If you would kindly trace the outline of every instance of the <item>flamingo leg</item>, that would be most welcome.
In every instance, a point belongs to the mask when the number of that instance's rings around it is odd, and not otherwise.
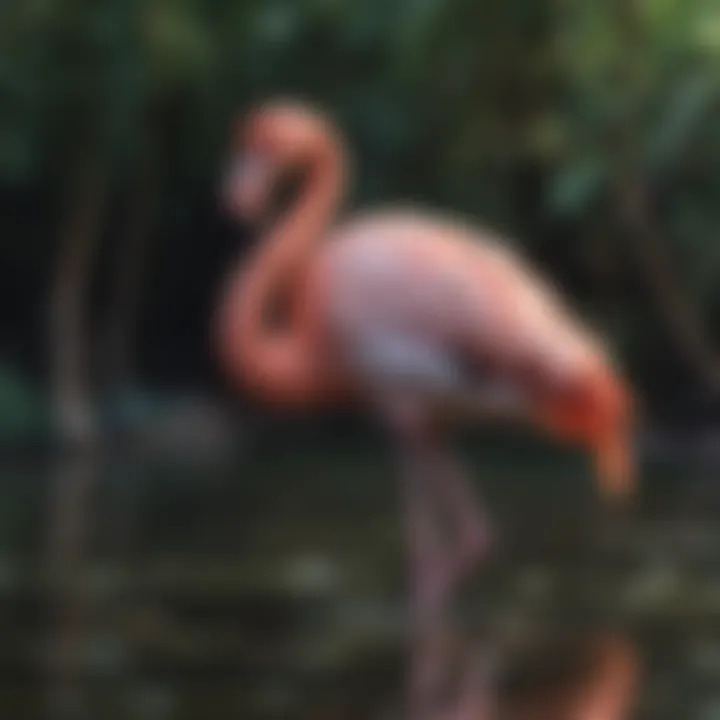
[[[448,691],[452,688],[453,639],[443,622],[438,622],[419,631],[414,639],[415,646],[412,654],[408,684],[408,719],[413,720],[439,720],[445,716],[448,703]]]
[[[492,533],[490,520],[484,503],[474,490],[465,471],[449,454],[438,448],[435,453],[435,471],[432,476],[434,480],[436,497],[443,505],[455,538],[453,551],[448,560],[447,572],[453,584],[462,580],[467,573],[487,556],[492,544]]]
[[[437,509],[432,473],[424,446],[412,444],[405,450],[402,477],[402,491],[409,566],[412,611],[414,620],[422,626],[437,619],[441,612],[446,592],[447,550]]]
[[[482,648],[469,647],[463,665],[463,677],[461,682],[457,701],[452,716],[452,720],[491,720],[497,716],[496,700],[494,686],[494,676],[491,656]]]
[[[493,542],[489,517],[483,503],[476,493],[463,469],[445,449],[431,437],[427,442],[423,459],[423,470],[427,475],[430,486],[428,493],[432,498],[433,509],[439,521],[442,512],[449,535],[441,562],[435,573],[434,584],[428,588],[430,605],[428,612],[439,612],[443,604],[449,600],[454,590],[487,555]]]
[[[433,720],[447,665],[444,655],[443,601],[446,594],[445,586],[446,550],[443,539],[433,491],[432,470],[428,462],[427,449],[421,416],[406,407],[400,408],[396,405],[392,416],[402,444],[402,460],[401,487],[408,555],[414,647],[411,659],[407,684],[408,717],[412,720]]]
[[[408,717],[412,720],[491,720],[496,717],[493,663],[488,649],[458,635],[455,629],[442,620],[417,635],[414,661],[411,669]]]
[[[456,584],[487,548],[489,535],[485,516],[475,500],[468,482],[454,465],[438,441],[428,414],[422,404],[406,400],[389,403],[386,398],[384,408],[401,445],[403,502],[410,565],[411,605],[415,627],[416,650],[412,659],[409,682],[409,716],[412,720],[435,719],[447,674],[447,664],[444,651],[444,610]],[[443,536],[442,514],[447,514],[451,533],[450,539]]]
[[[393,425],[401,440],[403,460],[402,484],[411,577],[411,590],[415,619],[421,623],[432,622],[439,617],[455,586],[487,552],[490,544],[489,523],[482,505],[477,500],[467,479],[438,441],[427,413],[420,404],[405,401],[388,407]],[[443,514],[450,532],[450,538],[443,537],[442,526]]]

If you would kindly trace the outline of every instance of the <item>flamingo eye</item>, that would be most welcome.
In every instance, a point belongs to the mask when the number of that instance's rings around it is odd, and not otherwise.
[[[273,173],[273,166],[266,155],[256,152],[249,152],[241,155],[232,162],[223,179],[223,194],[226,205],[239,211],[243,215],[250,217],[256,217],[264,208],[272,185]]]
[[[258,150],[254,150],[243,155],[241,160],[236,169],[246,183],[253,184],[266,179],[270,163],[266,154]]]

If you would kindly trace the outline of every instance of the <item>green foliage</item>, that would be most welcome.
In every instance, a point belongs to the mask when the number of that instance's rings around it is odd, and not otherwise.
[[[550,186],[550,196],[549,201],[552,207],[560,212],[572,215],[581,213],[587,209],[607,180],[607,164],[598,158],[585,159],[581,157],[568,167],[562,168],[557,172],[553,182]]]
[[[715,318],[720,298],[715,280],[720,272],[720,255],[717,241],[720,129],[716,121],[720,88],[720,35],[716,35],[720,7],[716,2],[670,0],[632,0],[628,2],[592,3],[565,3],[556,37],[557,67],[561,99],[557,104],[565,134],[552,165],[547,208],[552,212],[574,219],[582,239],[619,216],[618,191],[630,171],[647,191],[663,190],[651,212],[652,231],[659,250],[674,264],[679,285],[703,317]],[[622,260],[627,246],[616,232],[608,233],[608,242],[615,242],[615,257]]]
[[[10,368],[0,366],[0,439],[12,439],[16,437],[37,435],[44,429],[47,419],[44,407],[26,381]]]

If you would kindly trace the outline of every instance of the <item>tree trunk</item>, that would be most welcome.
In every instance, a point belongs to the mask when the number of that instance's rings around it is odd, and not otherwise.
[[[48,509],[48,523],[47,568],[50,593],[48,639],[46,662],[45,708],[47,720],[63,720],[67,718],[82,720],[88,717],[87,690],[83,681],[88,669],[85,650],[87,646],[89,629],[87,618],[93,615],[92,603],[83,581],[89,553],[88,540],[92,529],[90,525],[92,492],[98,476],[100,456],[98,444],[90,442],[76,448],[67,448],[54,459],[54,490]]]
[[[653,224],[646,196],[645,182],[639,178],[625,182],[619,193],[619,200],[625,223],[633,239],[633,246],[637,263],[645,280],[655,299],[656,307],[685,360],[701,379],[706,388],[714,393],[720,391],[720,360],[703,325],[698,312],[682,289],[675,275],[671,259],[666,251],[660,232]]]
[[[156,210],[159,190],[157,147],[156,138],[150,134],[144,148],[138,153],[133,175],[127,211],[127,221],[121,247],[106,324],[106,334],[103,340],[103,379],[106,393],[112,398],[134,381],[137,370],[135,344],[137,337],[138,315],[151,248],[151,237]]]
[[[49,299],[49,334],[51,361],[52,389],[56,426],[62,438],[68,440],[87,440],[95,431],[91,387],[89,376],[87,336],[83,312],[92,266],[93,255],[97,247],[101,221],[107,197],[107,183],[106,170],[103,159],[93,146],[81,152],[76,167],[70,175],[67,214],[62,231],[53,287]]]

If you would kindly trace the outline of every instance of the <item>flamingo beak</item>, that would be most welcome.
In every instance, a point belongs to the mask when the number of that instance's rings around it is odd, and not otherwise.
[[[627,505],[632,498],[636,490],[636,480],[633,455],[629,433],[616,432],[595,442],[594,452],[595,470],[599,488],[603,496],[614,505]]]
[[[600,492],[613,504],[626,505],[635,493],[637,484],[636,471],[636,464],[633,452],[636,416],[635,402],[630,390],[619,379],[607,379],[599,384],[595,416],[594,431],[591,435],[591,444],[594,455],[596,475]]]
[[[233,162],[223,178],[222,191],[223,203],[233,215],[237,215],[244,219],[252,221],[258,219],[266,208],[270,193],[274,174],[273,165],[267,157],[261,154],[255,153],[243,155]]]
[[[616,506],[628,505],[636,490],[636,472],[632,449],[633,445],[633,412],[629,394],[613,379],[601,378],[596,382],[586,382],[578,405],[573,406],[553,405],[545,406],[539,414],[539,423],[553,435],[572,444],[578,443],[589,451],[593,461],[596,479],[600,493],[607,501]]]

